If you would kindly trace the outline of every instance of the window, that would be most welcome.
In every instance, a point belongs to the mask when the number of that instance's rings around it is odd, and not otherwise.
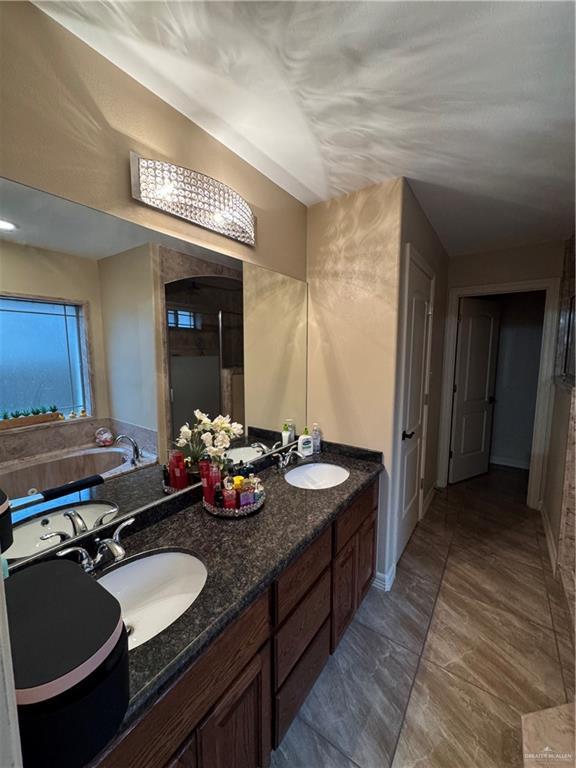
[[[191,329],[202,330],[202,315],[188,310],[174,309],[167,310],[168,326],[172,328]]]
[[[89,389],[87,385],[83,349],[83,315],[81,306],[33,300],[0,297],[0,419],[5,412],[23,411],[55,405],[65,415],[83,408],[89,409]]]

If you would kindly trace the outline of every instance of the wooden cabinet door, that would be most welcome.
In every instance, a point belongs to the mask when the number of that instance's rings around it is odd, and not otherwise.
[[[333,562],[332,595],[332,637],[331,650],[334,651],[355,613],[357,601],[357,536],[354,536],[341,550]]]
[[[167,768],[197,768],[197,742],[196,735],[194,732],[191,737],[184,747],[173,761],[168,764]]]
[[[199,768],[266,768],[269,764],[271,745],[271,696],[270,673],[270,652],[268,644],[248,665],[198,729],[198,746]]]
[[[376,513],[372,513],[372,515],[364,522],[357,535],[357,604],[359,605],[362,601],[370,587],[375,574],[376,560],[376,535],[377,517]]]

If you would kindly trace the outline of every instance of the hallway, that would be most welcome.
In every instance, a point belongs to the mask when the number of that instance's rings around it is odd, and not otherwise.
[[[438,492],[427,516],[417,527],[399,563],[393,589],[388,593],[372,588],[333,657],[329,661],[273,759],[272,768],[503,768],[522,766],[520,715],[574,700],[574,649],[568,609],[560,584],[553,578],[539,514],[525,506],[527,471],[492,466],[490,473]]]

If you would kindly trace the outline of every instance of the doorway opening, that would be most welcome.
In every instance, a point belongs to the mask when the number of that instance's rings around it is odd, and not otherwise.
[[[545,291],[524,292],[460,298],[453,390],[451,436],[448,479],[449,483],[459,482],[486,473],[491,464],[529,470],[538,384],[545,301]]]
[[[167,329],[172,440],[176,440],[181,425],[192,420],[195,408],[207,413],[213,418],[220,413],[230,414],[233,420],[244,424],[243,280],[220,276],[197,276],[165,284],[166,324]]]
[[[437,485],[441,487],[486,473],[491,465],[528,470],[529,474],[526,504],[534,509],[541,506],[544,464],[548,441],[558,309],[558,279],[546,279],[518,283],[451,289],[447,321],[443,385],[442,412]]]

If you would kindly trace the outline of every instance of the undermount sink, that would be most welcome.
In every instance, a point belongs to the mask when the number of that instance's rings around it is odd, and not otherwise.
[[[261,450],[253,448],[249,446],[229,449],[226,453],[226,457],[230,459],[235,463],[242,461],[246,463],[254,460],[260,458],[262,454]]]
[[[297,467],[286,473],[285,480],[292,486],[304,489],[315,490],[327,489],[338,485],[347,480],[350,474],[345,468],[336,465],[321,463],[305,464]]]
[[[128,641],[130,650],[146,642],[168,627],[188,609],[201,593],[207,578],[207,571],[205,565],[193,555],[179,551],[160,551],[128,560],[113,568],[97,580],[119,601],[123,619],[129,634]]]
[[[13,543],[4,554],[9,559],[17,559],[31,556],[53,547],[63,539],[57,536],[42,540],[41,537],[51,533],[60,532],[74,537],[74,529],[71,521],[66,517],[65,512],[75,511],[79,513],[86,524],[87,529],[93,529],[96,524],[111,522],[118,513],[118,507],[110,502],[94,502],[81,502],[64,506],[51,510],[15,525],[13,529]]]

